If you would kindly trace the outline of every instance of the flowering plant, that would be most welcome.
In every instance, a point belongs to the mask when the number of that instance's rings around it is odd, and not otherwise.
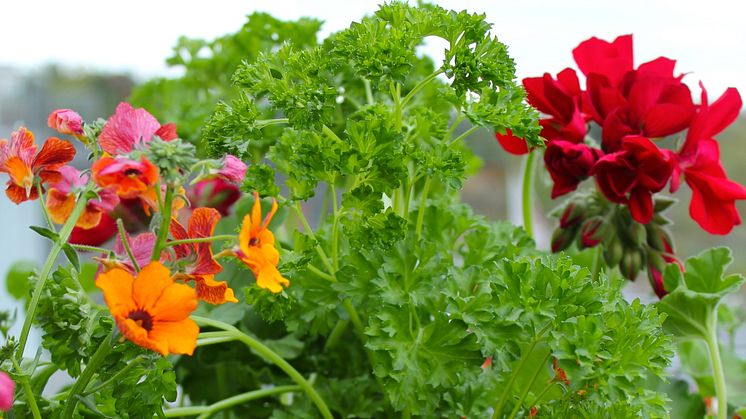
[[[37,154],[31,133],[21,128],[0,144],[0,168],[9,175],[8,196],[16,202],[38,200],[47,225],[31,229],[53,242],[45,265],[21,279],[31,284],[21,336],[9,337],[0,353],[0,365],[17,384],[13,417],[207,417],[221,411],[228,417],[568,417],[667,417],[667,394],[679,395],[662,384],[674,348],[669,330],[685,330],[688,318],[661,315],[657,307],[622,298],[623,281],[536,249],[529,231],[478,216],[460,198],[461,185],[479,164],[464,139],[488,129],[522,138],[505,142],[510,147],[539,148],[550,127],[573,139],[552,146],[564,191],[574,189],[573,178],[587,176],[607,154],[622,153],[607,164],[646,163],[624,194],[646,195],[657,189],[657,162],[672,158],[645,143],[647,131],[619,140],[618,149],[601,152],[580,146],[587,114],[567,108],[541,123],[514,79],[514,64],[482,15],[393,2],[319,44],[309,41],[319,28],[317,21],[281,22],[261,14],[253,15],[241,33],[211,42],[182,40],[172,61],[188,68],[184,79],[152,81],[132,97],[150,105],[147,110],[123,102],[109,119],[86,123],[71,109],[54,110],[47,123],[61,134],[74,137],[90,154],[90,169],[70,168],[75,149],[70,141],[51,137]],[[660,310],[687,304],[709,314],[743,279],[722,275],[728,252],[715,250],[687,262],[687,271],[664,270],[671,291]],[[433,35],[449,44],[440,67],[417,53],[417,46]],[[42,330],[46,361],[26,349],[33,322]],[[55,395],[45,391],[50,376],[61,369],[74,381]],[[622,76],[610,73],[602,83],[618,83]],[[70,262],[54,266],[59,252]],[[580,164],[560,161],[571,153]]]

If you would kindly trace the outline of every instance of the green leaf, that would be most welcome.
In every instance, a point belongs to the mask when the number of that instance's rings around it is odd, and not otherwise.
[[[13,263],[10,267],[6,276],[6,289],[11,296],[17,300],[21,300],[28,297],[31,289],[30,278],[33,274],[37,266],[35,262],[28,260],[20,260]]]
[[[77,271],[80,271],[80,264],[79,257],[76,250],[68,243],[63,246],[62,250],[68,260]]]
[[[664,284],[669,293],[657,304],[660,310],[668,315],[663,327],[677,337],[684,339],[698,337],[703,339],[707,338],[717,318],[717,308],[721,301],[726,295],[736,292],[746,280],[741,274],[724,275],[725,270],[733,260],[730,249],[722,247],[707,250],[694,257],[687,259],[685,263],[685,272],[681,272],[676,264],[669,264],[664,273]]]
[[[59,240],[59,235],[53,231],[47,228],[36,226],[29,226],[30,229],[43,237],[50,239],[53,243]]]

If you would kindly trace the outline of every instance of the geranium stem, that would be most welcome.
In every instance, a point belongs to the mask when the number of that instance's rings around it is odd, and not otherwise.
[[[522,205],[523,225],[526,232],[529,236],[533,238],[532,211],[533,179],[535,168],[536,156],[539,154],[535,152],[529,152],[526,157],[524,164],[524,171],[522,193]]]
[[[66,222],[60,230],[58,240],[53,245],[40,273],[30,301],[27,309],[26,314],[19,339],[19,344],[16,354],[19,361],[23,356],[29,333],[42,292],[47,279],[50,274],[56,259],[63,246],[66,244],[79,216],[81,215],[87,204],[87,197],[90,187],[80,193],[75,206]]]
[[[717,311],[711,314],[713,319],[709,322],[708,333],[705,339],[709,352],[712,366],[717,400],[717,415],[718,419],[726,419],[728,410],[726,385],[724,372],[718,344],[717,329]]]
[[[334,419],[326,404],[310,383],[291,365],[280,356],[265,345],[231,325],[220,321],[198,316],[190,316],[193,320],[200,324],[217,328],[223,330],[232,334],[235,339],[241,341],[258,354],[274,364],[281,369],[302,388],[311,399],[317,407],[322,416],[326,419]]]

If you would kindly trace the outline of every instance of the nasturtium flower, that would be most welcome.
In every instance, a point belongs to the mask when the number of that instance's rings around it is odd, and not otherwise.
[[[186,260],[188,264],[186,271],[183,275],[183,279],[194,281],[198,298],[212,304],[222,304],[228,302],[238,302],[233,291],[225,281],[214,281],[214,275],[222,271],[222,266],[214,259],[211,242],[201,242],[176,245],[173,248],[178,260]],[[207,237],[211,237],[217,224],[221,217],[217,210],[210,208],[198,208],[193,211],[186,230],[175,218],[171,221],[170,230],[172,237],[176,240],[194,239]]]
[[[158,168],[142,156],[139,161],[123,157],[112,157],[106,156],[93,163],[92,170],[93,179],[101,188],[115,187],[116,194],[121,198],[134,198],[144,194],[152,189],[158,179]]]
[[[65,166],[59,169],[61,177],[57,182],[50,183],[47,195],[46,203],[49,215],[53,222],[60,224],[66,223],[75,205],[76,192],[83,188],[88,182],[88,175],[81,175],[78,170],[70,166]],[[99,197],[88,202],[83,212],[76,222],[76,226],[86,229],[91,229],[99,224],[103,214],[112,210],[119,204],[119,198],[111,187],[103,189],[98,192]]]
[[[141,108],[135,109],[130,104],[123,102],[117,106],[114,114],[108,120],[104,126],[99,137],[100,146],[106,152],[112,155],[125,154],[135,149],[137,145],[151,141],[154,135],[168,141],[177,138],[176,126],[171,123],[162,126],[153,115]]]
[[[100,222],[94,227],[87,229],[79,227],[73,228],[69,239],[69,243],[92,246],[99,246],[105,243],[115,235],[117,231],[117,226],[115,221],[108,213],[102,213]]]
[[[48,116],[48,126],[58,132],[62,134],[78,136],[83,135],[83,122],[81,116],[76,112],[70,109],[56,109]]]
[[[98,275],[96,284],[103,292],[105,301],[121,332],[127,339],[140,346],[160,353],[164,356],[170,354],[192,354],[195,349],[199,328],[195,322],[188,317],[196,308],[198,303],[195,290],[187,285],[174,282],[168,269],[159,262],[152,262],[143,268],[135,277],[124,269],[113,269]]]
[[[257,285],[276,293],[282,292],[283,286],[289,286],[289,281],[281,275],[277,268],[279,261],[279,253],[275,246],[274,234],[267,228],[278,207],[277,202],[273,199],[272,208],[262,221],[261,202],[257,192],[254,192],[254,203],[251,213],[244,217],[239,237],[239,246],[234,251],[237,257],[252,270],[256,278]]]
[[[15,384],[11,378],[4,372],[0,371],[0,410],[8,411],[12,408],[15,388]]]
[[[12,133],[10,142],[4,139],[0,140],[0,171],[9,174],[10,179],[7,183],[6,194],[16,204],[38,198],[38,192],[34,186],[37,180],[43,183],[57,181],[60,177],[59,168],[70,162],[75,155],[75,150],[70,142],[54,137],[48,138],[37,155],[37,147],[34,143],[33,133],[22,127],[17,131]]]
[[[241,196],[240,188],[236,185],[221,178],[213,178],[199,181],[188,189],[186,193],[190,203],[193,208],[204,207],[215,208],[221,215],[225,216],[229,214],[232,206]]]

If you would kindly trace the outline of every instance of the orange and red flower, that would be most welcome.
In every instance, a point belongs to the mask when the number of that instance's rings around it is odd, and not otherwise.
[[[78,170],[70,166],[65,166],[59,169],[61,176],[57,182],[50,183],[46,201],[48,212],[52,221],[58,224],[66,223],[75,205],[76,192],[84,187],[88,182],[88,175],[81,175]],[[99,224],[104,213],[113,210],[119,202],[119,198],[111,187],[98,191],[99,198],[88,202],[84,211],[76,222],[76,226],[85,229],[91,229]]]
[[[263,221],[261,215],[261,202],[257,192],[254,192],[255,201],[250,215],[244,217],[239,237],[239,246],[234,251],[237,257],[251,269],[256,278],[257,285],[276,293],[282,292],[284,286],[289,286],[289,281],[281,275],[277,268],[279,261],[279,253],[275,246],[275,239],[273,233],[267,228],[278,207],[277,202],[273,199],[272,208]]]
[[[222,271],[222,266],[214,259],[211,242],[205,242],[175,245],[174,250],[178,259],[187,261],[188,265],[183,279],[194,281],[198,298],[212,304],[222,304],[226,302],[237,302],[233,291],[225,281],[214,281],[214,275]],[[170,230],[171,234],[175,240],[196,239],[200,238],[211,237],[220,218],[219,212],[211,208],[198,208],[193,211],[186,230],[175,218],[171,221]]]
[[[115,269],[99,274],[95,283],[103,292],[105,301],[121,332],[127,339],[140,346],[166,355],[171,354],[193,354],[200,328],[188,317],[196,308],[198,303],[196,293],[191,287],[174,282],[168,269],[158,262],[152,262],[141,270],[136,277],[122,269]]]
[[[37,155],[37,147],[34,143],[33,133],[22,127],[17,131],[12,133],[10,142],[4,139],[0,140],[0,171],[9,174],[10,179],[7,183],[6,193],[11,200],[17,204],[38,198],[38,193],[34,186],[38,182],[55,182],[61,177],[58,169],[71,161],[75,155],[75,150],[70,142],[54,137],[48,138]]]
[[[138,197],[152,189],[158,179],[158,168],[144,157],[141,157],[139,161],[130,159],[125,157],[114,157],[104,156],[93,164],[92,169],[93,180],[103,188],[114,187],[117,195],[121,198],[125,199]]]

